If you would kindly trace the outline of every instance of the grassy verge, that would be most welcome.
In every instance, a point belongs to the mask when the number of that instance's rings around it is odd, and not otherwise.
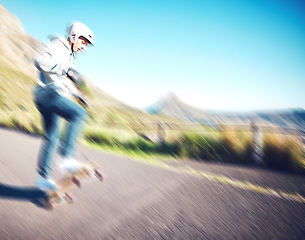
[[[213,161],[233,163],[250,165],[255,163],[253,156],[253,137],[251,133],[233,132],[219,132],[211,134],[186,133],[182,134],[174,140],[166,141],[161,144],[146,140],[136,135],[126,132],[119,131],[115,132],[101,130],[100,132],[96,131],[86,132],[84,140],[91,146],[113,153],[117,153],[134,158],[150,160],[158,158],[167,159],[194,159],[198,161]],[[305,172],[305,161],[304,150],[302,146],[296,138],[289,136],[280,136],[276,134],[269,134],[264,137],[262,149],[262,159],[265,166],[271,168],[297,172]]]
[[[193,159],[199,161],[216,161],[250,165],[254,163],[253,156],[253,137],[251,133],[235,131],[211,132],[204,134],[200,134],[195,132],[187,133],[175,132],[175,137],[166,140],[161,144],[144,138],[140,134],[135,132],[130,129],[116,129],[102,128],[98,126],[87,126],[84,131],[82,143],[91,148],[97,149],[139,160],[148,162],[159,160],[173,161],[176,159]],[[262,156],[263,164],[269,168],[305,173],[305,150],[298,138],[292,136],[288,136],[277,134],[266,134],[263,136],[262,151]],[[38,120],[24,111],[10,112],[0,111],[0,125],[9,128],[38,135],[43,135],[41,124],[37,124]]]
[[[116,146],[112,146],[100,145],[96,143],[91,142],[84,139],[82,139],[81,144],[85,146],[96,150],[103,151],[116,155],[121,156],[127,157],[138,161],[150,163],[148,162],[159,162],[160,160],[165,161],[177,161],[177,159],[172,156],[165,154],[159,153],[161,154],[155,153],[156,154],[147,153],[143,151],[139,150],[132,150],[126,149]]]

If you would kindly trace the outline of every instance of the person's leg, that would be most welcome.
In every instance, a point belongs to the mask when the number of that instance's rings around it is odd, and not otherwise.
[[[57,98],[52,107],[52,112],[53,112],[62,117],[67,121],[67,125],[65,127],[64,139],[61,143],[60,155],[64,158],[74,157],[75,147],[77,139],[81,132],[84,120],[87,115],[87,111],[79,105],[69,99],[61,96]]]
[[[52,171],[53,163],[53,157],[58,137],[58,127],[59,119],[54,113],[50,112],[45,109],[39,108],[41,109],[39,109],[42,115],[44,129],[45,131],[45,137],[44,137],[40,151],[38,163],[38,172],[41,176],[45,178],[49,178],[50,176],[50,172]]]
[[[58,124],[59,120],[57,116],[49,110],[50,103],[52,103],[54,98],[58,95],[55,88],[50,85],[44,88],[39,86],[35,87],[34,93],[35,101],[37,108],[40,112],[42,116],[42,121],[45,133],[45,136],[42,143],[39,155],[38,162],[38,166],[37,171],[39,175],[36,179],[35,183],[40,189],[45,190],[57,190],[56,184],[50,177],[53,166],[53,157],[58,137]]]

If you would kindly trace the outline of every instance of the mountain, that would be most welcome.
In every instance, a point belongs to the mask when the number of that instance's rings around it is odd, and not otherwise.
[[[240,125],[252,123],[268,126],[277,126],[281,127],[290,128],[304,129],[305,123],[305,109],[290,109],[274,111],[266,111],[243,113],[230,113],[211,111],[205,111],[194,107],[187,104],[181,101],[174,93],[170,92],[160,97],[154,104],[153,104],[145,108],[149,113],[159,115],[164,115],[174,117],[184,122],[201,123],[201,124],[214,125],[223,124]]]
[[[199,119],[203,119],[210,120],[211,114],[210,112],[204,111],[191,106],[183,102],[172,92],[168,92],[168,93],[160,97],[157,101],[157,102],[145,108],[146,111],[152,114],[162,115],[166,115],[182,120],[180,121],[189,122],[198,122]]]

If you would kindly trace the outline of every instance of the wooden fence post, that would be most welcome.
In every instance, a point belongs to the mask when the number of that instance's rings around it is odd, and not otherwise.
[[[165,129],[165,125],[163,121],[159,121],[158,124],[157,142],[160,144],[163,144],[165,141],[166,130]]]
[[[262,135],[260,131],[258,126],[253,123],[251,124],[251,128],[253,139],[253,149],[252,156],[255,164],[262,165]]]

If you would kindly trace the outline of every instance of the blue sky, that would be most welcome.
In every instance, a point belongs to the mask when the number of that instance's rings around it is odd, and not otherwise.
[[[66,26],[72,21],[80,21],[88,25],[96,34],[96,46],[89,49],[87,53],[78,56],[77,66],[79,71],[86,75],[100,88],[116,98],[132,106],[140,108],[150,105],[162,95],[170,91],[174,92],[182,101],[202,109],[236,111],[268,110],[305,107],[305,6],[302,0],[157,0],[113,0],[79,1],[4,0],[1,4],[21,21],[26,32],[41,41],[48,42],[47,35],[59,33],[64,36]]]

